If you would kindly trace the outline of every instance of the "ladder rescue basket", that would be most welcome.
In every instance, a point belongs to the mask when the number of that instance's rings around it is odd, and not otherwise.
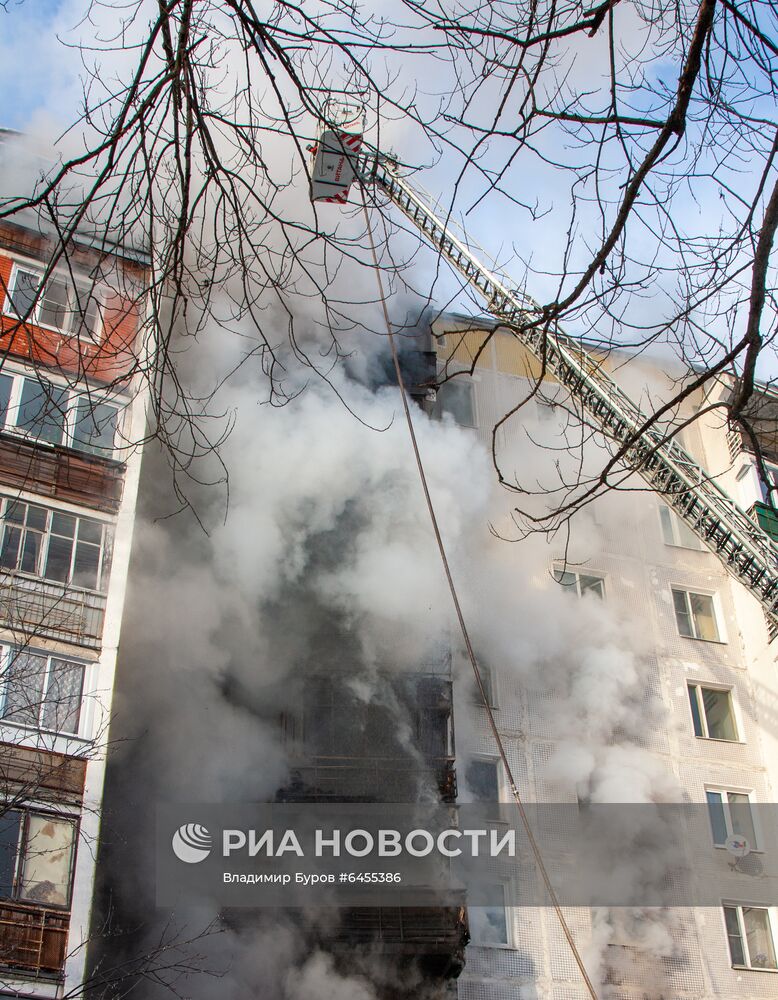
[[[311,148],[312,155],[311,178],[311,198],[313,202],[330,202],[346,204],[352,183],[356,177],[356,160],[361,148],[364,129],[364,112],[362,107],[342,105],[332,117],[332,123],[322,124],[317,145]]]

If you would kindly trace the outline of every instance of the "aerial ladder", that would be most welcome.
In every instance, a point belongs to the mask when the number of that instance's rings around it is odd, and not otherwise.
[[[352,182],[379,188],[433,246],[485,301],[486,310],[514,333],[517,338],[565,388],[619,450],[622,464],[642,477],[720,559],[729,573],[749,590],[764,607],[771,635],[778,629],[778,549],[771,539],[671,435],[649,420],[577,339],[544,321],[540,306],[513,287],[510,278],[495,268],[486,267],[456,234],[450,220],[430,205],[430,199],[409,183],[392,157],[363,149],[363,110],[357,106],[341,106],[328,115],[312,153],[312,200],[345,204]]]

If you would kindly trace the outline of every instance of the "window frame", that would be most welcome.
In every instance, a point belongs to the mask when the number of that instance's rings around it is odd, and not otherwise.
[[[776,933],[778,926],[775,907],[761,903],[752,903],[727,899],[721,902],[721,916],[731,969],[761,972],[774,974],[778,973],[778,968],[763,967],[751,964],[748,942],[743,913],[744,908],[766,911],[767,925],[773,948],[773,952],[778,964],[778,937]],[[735,963],[732,957],[729,931],[726,921],[726,908],[735,909],[737,918],[740,944],[748,964]]]
[[[81,318],[81,314],[74,309],[74,292],[80,302],[82,288],[86,289],[88,303],[91,299],[96,303],[98,314],[95,333],[82,333],[83,324],[79,322],[79,329],[75,331],[43,321],[41,315],[46,293],[42,281],[46,268],[39,263],[31,263],[12,257],[12,268],[3,305],[3,314],[23,322],[27,322],[46,330],[57,333],[66,338],[97,346],[102,343],[105,329],[105,308],[106,294],[99,281],[66,268],[56,268],[49,276],[46,283],[59,279],[64,281],[68,295],[67,310],[71,319]],[[36,298],[30,316],[26,319],[15,310],[13,299],[17,278],[19,272],[36,275],[38,280]],[[86,318],[86,310],[82,317]]]
[[[512,922],[510,918],[510,909],[506,901],[506,887],[504,882],[493,882],[493,886],[499,886],[502,892],[503,898],[502,906],[505,928],[505,936],[506,940],[504,942],[492,941],[480,941],[472,937],[470,943],[473,947],[496,949],[513,949],[513,945]],[[488,906],[467,906],[469,926],[472,928],[474,923],[470,917],[471,912],[475,909],[484,910],[496,910],[500,908],[499,904]]]
[[[670,590],[671,604],[678,637],[696,642],[705,642],[719,644],[727,644],[727,638],[724,626],[724,621],[717,593],[712,591],[696,589],[690,589],[683,585],[670,583]],[[690,596],[709,598],[711,602],[712,616],[716,631],[716,638],[706,638],[699,635],[697,625],[692,611]],[[684,594],[686,606],[686,613],[691,623],[694,634],[690,636],[681,633],[678,617],[678,612],[675,605],[675,593]]]
[[[707,793],[721,794],[722,798],[721,804],[723,813],[727,837],[734,835],[731,815],[728,794],[743,795],[747,797],[752,827],[754,831],[754,841],[749,843],[751,853],[763,853],[762,840],[762,832],[759,825],[757,811],[753,809],[755,802],[753,790],[705,783],[704,789],[706,796],[706,804],[710,813],[710,804],[707,800]],[[711,823],[711,835],[714,847],[718,849],[725,849],[725,844],[716,842]]]
[[[581,599],[588,593],[592,592],[593,588],[589,587],[582,591],[581,586],[581,577],[599,581],[601,593],[597,595],[604,602],[606,598],[606,574],[595,572],[585,572],[575,569],[565,568],[565,563],[554,562],[552,568],[552,578],[557,586],[564,592],[575,592],[577,598]],[[564,584],[560,578],[564,576],[573,576],[575,580],[575,587],[569,584]]]
[[[479,659],[478,666],[482,683],[486,694],[489,707],[493,711],[499,709],[499,692],[497,672],[488,664],[483,663]],[[470,671],[471,703],[477,706],[484,707],[484,703],[469,661],[466,668]]]
[[[456,426],[468,429],[477,429],[479,425],[479,419],[477,397],[475,386],[480,380],[476,374],[470,372],[465,368],[457,368],[452,370],[450,367],[438,372],[438,376],[445,376],[446,382],[438,384],[436,389],[435,418],[440,422],[447,414]],[[470,398],[470,406],[472,422],[468,423],[462,423],[455,417],[453,412],[443,409],[443,402],[442,398],[447,386],[466,387]]]
[[[464,777],[466,786],[473,796],[472,788],[468,778],[468,772],[470,767],[474,764],[486,764],[493,765],[495,773],[497,796],[497,804],[502,803],[504,799],[503,791],[504,792],[502,760],[499,756],[477,753],[470,756],[469,760],[464,769]],[[491,800],[478,798],[474,796],[472,802],[488,805],[495,804]]]
[[[742,727],[734,696],[734,688],[707,682],[686,680],[687,694],[687,703],[692,722],[692,732],[695,738],[709,740],[714,742],[731,744],[735,743],[742,744],[746,741],[741,738]],[[709,735],[709,726],[702,697],[700,693],[702,689],[727,693],[729,697],[729,704],[732,721],[736,736],[735,739],[731,740]],[[693,687],[695,691],[695,699],[703,733],[699,736],[694,729],[694,714],[692,710],[689,692]]]
[[[67,656],[47,650],[30,647],[17,647],[3,642],[0,646],[0,726],[8,726],[69,739],[84,739],[83,733],[87,684],[87,671],[90,664],[82,658]],[[22,653],[46,658],[44,681],[37,710],[35,723],[15,720],[7,717],[5,713],[8,698],[9,670],[14,654]],[[81,683],[78,701],[78,716],[75,728],[71,731],[51,728],[43,725],[46,708],[50,704],[47,700],[53,672],[53,660],[81,666]]]
[[[658,514],[660,522],[660,529],[663,542],[667,547],[680,548],[687,551],[709,551],[703,543],[692,531],[669,504],[661,503],[658,508]],[[679,524],[688,530],[696,541],[696,545],[687,545],[680,538]],[[668,541],[663,515],[666,510],[668,517],[668,523],[672,540]]]
[[[83,591],[104,596],[107,592],[110,575],[112,539],[111,522],[70,510],[54,508],[23,496],[13,497],[0,492],[0,555],[1,557],[8,528],[19,527],[12,522],[7,522],[6,513],[10,504],[24,504],[27,509],[31,506],[46,511],[46,528],[39,532],[41,536],[40,549],[37,554],[37,566],[35,572],[18,568],[5,567],[0,563],[0,575],[6,574],[42,582],[48,585],[64,587],[68,590]],[[53,518],[58,514],[74,518],[76,522],[72,539],[69,574],[66,581],[55,580],[42,574],[47,560],[52,537],[66,537],[57,535],[52,529]],[[78,533],[82,521],[99,525],[101,529],[96,587],[89,587],[73,582],[73,575],[79,538]],[[85,543],[93,546],[98,543]],[[30,530],[25,526],[22,531]]]
[[[121,438],[128,409],[128,400],[112,398],[103,391],[86,386],[80,391],[66,381],[48,377],[28,370],[20,370],[3,364],[0,368],[0,378],[5,377],[11,380],[7,410],[4,416],[0,413],[0,431],[23,438],[40,447],[51,448],[68,448],[82,455],[117,461],[117,439]],[[55,389],[64,390],[66,395],[63,418],[62,439],[59,443],[48,441],[19,424],[21,401],[25,382],[36,384],[44,392],[43,382]],[[91,407],[106,405],[116,412],[112,447],[101,449],[86,447],[76,438],[77,418],[80,401],[86,397]]]
[[[16,850],[12,880],[12,891],[10,896],[0,898],[11,902],[29,906],[68,912],[72,907],[80,821],[78,816],[71,813],[62,813],[26,805],[15,806],[12,802],[9,807],[3,810],[3,814],[18,813],[22,816]],[[41,902],[24,897],[21,893],[21,887],[25,865],[29,849],[29,831],[31,817],[46,817],[59,822],[66,822],[72,827],[66,900],[66,903]]]

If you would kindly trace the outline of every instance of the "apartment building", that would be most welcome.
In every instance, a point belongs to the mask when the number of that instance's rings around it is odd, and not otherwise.
[[[678,800],[707,804],[711,836],[684,859],[719,878],[732,869],[733,858],[723,846],[731,833],[747,838],[752,853],[738,865],[739,880],[717,906],[667,908],[647,914],[566,908],[568,923],[586,961],[610,1000],[756,998],[775,995],[778,964],[778,912],[775,880],[764,874],[764,853],[777,850],[776,831],[762,822],[757,805],[776,801],[778,789],[778,649],[759,605],[656,494],[636,484],[594,503],[575,521],[570,538],[563,531],[549,544],[544,566],[532,565],[538,588],[562,588],[570,613],[593,602],[625,631],[624,651],[635,650],[634,709],[630,732],[614,727],[607,740],[640,756],[642,771],[660,776],[664,790],[678,788]],[[458,989],[461,1000],[508,1000],[517,996],[551,1000],[584,1000],[588,995],[554,912],[549,908],[498,906],[470,912],[471,939]],[[440,390],[438,407],[492,446],[492,426],[536,384],[540,368],[507,331],[499,331],[484,344],[494,326],[451,316],[434,325],[439,368],[447,374],[475,366],[473,375],[456,378]],[[591,791],[588,782],[566,780],[550,765],[563,735],[554,724],[554,701],[565,697],[506,664],[488,663],[488,696],[520,790],[526,801],[584,803]],[[728,432],[713,404],[732,390],[724,378],[688,403],[679,420],[700,412],[700,419],[682,430],[683,445],[775,538],[774,521],[745,436]],[[567,449],[570,424],[563,402],[570,398],[547,379],[540,393],[500,429],[497,443],[511,475],[511,449],[537,457],[542,447]],[[458,699],[459,767],[467,772],[477,797],[511,800],[484,711],[472,697]],[[637,396],[647,384],[660,395],[669,366],[621,358],[602,359]],[[778,483],[776,397],[765,389],[752,404],[765,460]],[[527,572],[526,547],[513,546],[517,576]],[[646,790],[634,783],[635,800],[640,802]],[[470,731],[469,746],[463,746],[463,730]],[[645,936],[648,919],[656,933]]]
[[[45,997],[77,995],[84,972],[113,685],[136,500],[145,412],[135,359],[145,326],[142,303],[149,258],[137,250],[79,239],[55,265],[50,267],[52,241],[32,221],[28,227],[3,223],[0,232],[0,676],[0,996]]]

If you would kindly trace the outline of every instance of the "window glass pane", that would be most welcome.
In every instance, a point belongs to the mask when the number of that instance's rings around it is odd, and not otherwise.
[[[505,905],[500,906],[480,906],[468,907],[469,926],[472,943],[482,945],[508,944],[507,923]]]
[[[25,651],[11,651],[5,675],[5,686],[6,694],[3,709],[3,718],[23,724],[37,726],[40,715],[46,667],[46,657],[32,654]]]
[[[39,306],[39,323],[62,330],[68,330],[70,322],[68,296],[68,282],[62,277],[55,276],[50,278],[46,284]]]
[[[22,537],[22,531],[17,527],[6,525],[3,532],[3,539],[0,548],[0,567],[11,570],[18,569],[20,545]]]
[[[556,582],[566,589],[577,594],[577,579],[575,573],[563,571],[559,569],[554,569],[554,578]]]
[[[745,837],[752,848],[757,848],[756,837],[751,806],[748,795],[734,792],[727,793],[732,833]]]
[[[39,562],[39,557],[43,535],[39,532],[28,528],[24,533],[24,538],[21,555],[21,565],[20,567],[23,572],[34,574],[38,572]]]
[[[47,579],[64,583],[68,581],[70,574],[73,545],[73,539],[52,535],[49,540],[45,567],[43,575]]]
[[[472,390],[472,386],[461,378],[456,378],[442,384],[437,391],[437,401],[440,414],[449,414],[459,425],[471,427],[475,425],[475,420]]]
[[[33,505],[27,505],[25,523],[30,527],[40,530],[45,530],[47,519],[48,511],[44,508]]]
[[[74,435],[74,447],[92,454],[111,455],[114,449],[117,420],[117,407],[95,401],[83,396],[78,403]]]
[[[85,518],[79,518],[78,525],[78,537],[80,541],[89,542],[99,545],[102,539],[102,534],[103,526],[101,522],[92,520]]]
[[[98,585],[100,554],[100,547],[95,545],[79,542],[76,547],[73,569],[72,583],[76,586],[92,589],[96,589]]]
[[[675,545],[675,540],[673,534],[672,522],[670,509],[664,505],[660,507],[660,516],[663,539],[666,545]]]
[[[4,520],[16,524],[24,525],[26,522],[26,517],[27,509],[25,504],[15,501],[7,501],[6,508],[4,516]]]
[[[51,533],[72,539],[75,535],[77,522],[76,516],[66,514],[59,512],[52,512],[51,527]]]
[[[11,377],[4,374],[0,374],[0,424],[5,427],[13,380]]]
[[[731,959],[733,965],[745,965],[745,955],[739,925],[737,911],[737,907],[724,907],[725,920]]]
[[[493,760],[473,760],[468,764],[465,776],[468,787],[475,801],[490,802],[499,802],[498,762]]]
[[[722,792],[705,791],[708,804],[709,816],[714,844],[719,845],[724,845],[728,835],[725,816]]]
[[[13,289],[11,293],[11,299],[14,313],[19,317],[27,317],[33,305],[40,282],[40,274],[35,272],[17,269]]]
[[[19,896],[29,901],[53,905],[67,905],[69,898],[71,865],[74,828],[72,822],[49,816],[31,814],[29,818],[22,877]]]
[[[19,811],[9,810],[0,815],[0,898],[7,898],[12,897],[17,860],[19,837],[22,816]]]
[[[591,593],[596,594],[599,598],[603,598],[603,582],[601,578],[591,576],[579,575],[580,591],[582,596],[586,593]]]
[[[694,634],[691,617],[689,612],[686,592],[682,591],[672,590],[676,620],[679,634],[683,636],[694,638]]]
[[[711,689],[701,688],[702,697],[709,738],[734,741],[737,737],[731,705],[730,692]]]
[[[78,336],[96,340],[99,336],[101,325],[101,310],[99,300],[96,294],[95,286],[91,283],[83,283],[79,282],[76,286],[73,298],[73,316],[70,329]]]
[[[717,641],[719,637],[714,614],[714,605],[712,596],[690,593],[689,597],[696,636],[701,639]]]
[[[705,736],[700,713],[698,699],[698,689],[696,685],[688,685],[687,688],[689,696],[690,704],[693,720],[694,734],[699,737]]]
[[[776,969],[776,959],[767,910],[762,908],[744,907],[742,911],[750,967]]]
[[[679,541],[679,545],[687,548],[700,550],[704,548],[703,544],[696,534],[684,520],[676,515],[676,521]]]
[[[16,425],[36,437],[54,444],[61,444],[63,437],[67,389],[30,379],[24,379]]]
[[[77,733],[80,713],[84,668],[82,664],[52,658],[42,718],[42,727],[59,732]]]

